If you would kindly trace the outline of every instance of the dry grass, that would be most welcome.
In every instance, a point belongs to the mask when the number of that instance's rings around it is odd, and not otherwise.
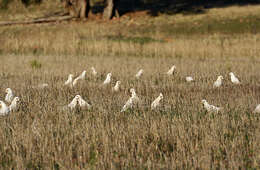
[[[173,16],[162,16],[155,18],[144,17],[131,19],[126,16],[119,20],[114,20],[109,22],[97,21],[62,23],[23,26],[3,27],[0,28],[0,53],[4,54],[8,53],[17,54],[42,55],[59,55],[104,56],[127,56],[150,57],[158,57],[162,56],[183,58],[181,57],[198,57],[202,58],[213,57],[249,57],[253,58],[260,55],[260,46],[259,35],[260,25],[257,17],[250,16],[246,16],[242,19],[238,18],[234,19],[229,17],[220,19],[207,17],[210,13],[204,15],[208,19],[195,16],[193,21],[190,16],[180,18]]]
[[[259,68],[257,63],[245,58],[239,60],[235,58],[226,60],[218,59],[195,60],[167,58],[146,58],[134,59],[130,57],[92,57],[18,56],[7,55],[1,57],[2,64],[1,71],[1,85],[2,97],[5,88],[11,87],[22,100],[22,105],[20,111],[1,118],[0,138],[1,154],[0,163],[3,168],[34,169],[48,169],[52,168],[71,169],[87,168],[92,169],[144,169],[201,168],[206,169],[213,168],[238,169],[259,168],[260,160],[259,114],[252,114],[252,111],[260,100]],[[58,110],[59,106],[67,104],[77,93],[93,105],[93,111],[78,111],[69,113]],[[129,96],[128,89],[133,86],[143,101],[143,106],[125,113],[120,113],[121,108]],[[62,86],[69,73],[78,73],[87,68],[87,79],[74,89],[65,88]],[[111,93],[112,85],[107,88],[99,88],[107,72],[113,72],[113,85],[117,79],[122,81],[122,91],[116,94]],[[200,102],[204,98],[213,104],[224,107],[225,112],[218,114],[210,114],[205,112]],[[164,94],[163,105],[156,111],[150,111],[149,106],[153,99],[158,96],[160,91]],[[242,86],[234,86],[229,82],[227,73],[231,70],[236,73],[242,81]],[[212,89],[213,82],[219,74],[225,75],[224,87],[218,89]],[[172,64],[176,64],[179,72],[171,78],[163,75]],[[45,82],[50,84],[50,88],[43,90],[34,89],[30,87]],[[134,75],[141,67],[145,70],[143,78],[138,81],[134,79]],[[186,83],[184,79],[185,75],[191,75],[197,79],[195,83]],[[95,66],[99,74],[97,78],[90,76],[90,66]],[[34,59],[42,64],[41,68],[33,69],[30,64]]]
[[[34,25],[5,27],[0,27],[0,53],[36,55],[61,55],[94,56],[127,56],[150,57],[158,57],[162,56],[183,58],[184,57],[198,57],[202,59],[209,57],[249,57],[253,58],[259,55],[260,51],[259,34],[260,27],[259,20],[259,5],[253,6],[235,6],[221,9],[217,8],[206,11],[206,13],[197,15],[184,15],[180,14],[174,15],[160,15],[157,17],[150,17],[142,12],[138,18],[138,13],[135,15],[127,14],[118,20],[114,20],[107,22],[99,20],[91,20],[84,22],[69,22]],[[51,7],[56,6],[59,10],[61,8],[56,1],[51,2],[47,1],[41,5],[28,7],[27,12],[18,10],[0,11],[2,15],[1,20],[7,20],[4,18],[13,18],[17,17],[21,19],[20,15],[23,15],[25,19],[29,14],[32,17],[38,17],[49,11],[55,11]]]
[[[10,28],[4,28],[0,30],[0,41],[2,45],[0,47],[0,53],[26,54],[41,55],[70,55],[93,56],[127,56],[150,57],[158,57],[162,56],[183,58],[188,57],[198,57],[202,58],[213,57],[254,57],[259,56],[260,51],[259,34],[252,34],[248,33],[231,35],[218,33],[203,35],[193,35],[189,36],[185,35],[181,36],[177,34],[176,35],[165,35],[166,33],[162,31],[162,33],[156,31],[153,35],[149,33],[141,35],[141,32],[135,33],[127,32],[135,29],[123,30],[124,24],[118,26],[120,27],[113,27],[109,24],[103,24],[99,25],[95,24],[87,23],[87,25],[71,24],[73,25],[66,24],[50,26],[40,26],[30,27],[30,26]]]
[[[259,44],[259,26],[256,21],[260,6],[253,6],[249,8],[234,7],[227,9],[213,9],[205,14],[193,16],[171,16],[163,15],[153,18],[147,16],[132,18],[128,16],[108,22],[94,21],[23,26],[0,27],[0,50],[1,56],[0,81],[3,100],[5,88],[10,87],[22,100],[20,111],[0,118],[0,166],[4,169],[148,169],[256,169],[260,169],[260,116],[251,112],[260,101]],[[65,112],[58,110],[60,106],[68,104],[77,93],[93,105],[93,109],[89,111],[78,110],[74,112]],[[128,89],[135,88],[143,103],[140,107],[120,114],[121,108],[129,97]],[[87,69],[87,79],[74,89],[64,88],[63,84],[69,73],[78,74]],[[122,82],[122,91],[116,94],[111,93],[112,85],[107,88],[99,88],[107,72],[112,72],[113,86],[118,79]],[[206,113],[201,104],[201,99],[207,99],[210,103],[224,108],[224,112],[217,114]],[[161,91],[164,95],[162,106],[154,112],[148,108]],[[232,70],[242,82],[242,86],[234,86],[230,83],[228,74]],[[225,77],[224,86],[219,89],[213,89],[213,83],[221,73]],[[172,77],[166,77],[164,74],[173,63],[177,66],[178,73]],[[135,80],[134,75],[140,68],[144,68],[144,77],[140,80]],[[41,83],[48,83],[51,87],[43,90],[31,88]],[[95,66],[99,74],[97,78],[90,75],[90,66]],[[190,84],[185,82],[185,76],[193,76],[196,81]],[[238,11],[243,11],[243,20]]]

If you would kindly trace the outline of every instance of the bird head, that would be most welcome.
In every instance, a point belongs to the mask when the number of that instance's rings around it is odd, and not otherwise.
[[[107,76],[110,77],[112,76],[112,73],[108,73]]]
[[[80,95],[76,95],[75,97],[77,100],[81,99],[81,96]]]
[[[0,101],[0,109],[7,107],[5,103],[2,101]]]
[[[135,89],[133,88],[132,87],[129,91],[131,92],[129,93],[135,93]]]
[[[160,100],[161,99],[163,99],[163,94],[161,92],[159,95]]]
[[[20,100],[20,98],[19,97],[15,97],[13,100],[17,102],[21,101]]]
[[[69,78],[73,78],[74,75],[73,74],[69,74]]]
[[[7,93],[11,93],[13,91],[9,88],[8,88],[4,91]]]
[[[222,75],[221,74],[218,78],[222,80],[224,79]]]
[[[232,72],[230,72],[229,75],[232,76],[235,74]]]
[[[75,98],[76,103],[79,103],[82,97],[80,95],[76,95]]]
[[[86,70],[85,69],[82,73],[82,75],[85,75],[86,74]]]
[[[203,104],[207,102],[204,98],[201,102]]]
[[[121,81],[117,81],[116,84],[119,85],[121,84]]]
[[[128,91],[130,91],[132,97],[136,95],[136,93],[134,88],[132,88]]]

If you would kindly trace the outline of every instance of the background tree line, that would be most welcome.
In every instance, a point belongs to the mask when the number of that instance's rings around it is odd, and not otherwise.
[[[208,8],[219,7],[223,7],[231,5],[236,5],[259,4],[260,0],[58,0],[63,3],[66,11],[70,15],[74,17],[81,18],[87,18],[90,11],[99,12],[103,12],[103,19],[110,19],[115,16],[118,17],[130,11],[141,10],[148,10],[151,15],[156,15],[159,13],[163,13],[172,14],[184,12],[187,13],[199,13],[204,12],[204,10]],[[0,0],[0,9],[9,9],[11,2],[19,1],[26,6],[34,4],[40,4],[45,0]]]

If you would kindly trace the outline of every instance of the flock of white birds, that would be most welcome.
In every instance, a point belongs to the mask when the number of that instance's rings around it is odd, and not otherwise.
[[[124,112],[130,108],[132,108],[140,101],[138,97],[134,88],[131,88],[130,91],[131,95],[129,99],[128,99],[123,107],[122,106],[121,112]],[[85,100],[84,101],[80,95],[76,95],[72,102],[67,106],[71,109],[75,108],[78,102],[80,107],[86,107],[89,109],[91,108],[90,104],[88,104]],[[78,80],[84,80],[86,75],[86,71],[83,71],[82,74],[73,80],[73,75],[69,73],[68,80],[63,84],[68,86],[73,87],[77,84]],[[211,112],[218,112],[222,110],[224,108],[213,106],[215,105],[211,105],[204,99],[201,101],[206,111]],[[151,103],[151,110],[153,110],[157,108],[160,104],[160,102],[163,98],[163,94],[161,92],[158,97]],[[218,88],[222,86],[223,77],[221,74],[213,84],[213,88]],[[230,72],[229,75],[230,75],[230,79],[232,83],[237,85],[241,83],[240,82],[236,76],[235,77],[234,73]],[[111,79],[112,73],[108,73],[105,80],[104,79],[103,85],[107,85],[107,84],[111,83]],[[111,91],[116,92],[120,90],[120,87],[121,81],[117,81],[114,87],[113,86]],[[173,75],[176,70],[176,66],[174,64],[168,71],[166,74],[169,76]],[[140,79],[144,72],[144,70],[140,69],[135,76],[136,79]],[[190,82],[195,81],[192,76],[187,76],[185,81]],[[254,111],[254,113],[260,113],[260,104],[259,104]],[[98,74],[93,66],[91,69],[92,70],[92,74],[95,76]],[[85,104],[80,104],[80,103],[84,103]]]
[[[9,88],[8,87],[5,91],[6,93],[5,100],[7,103],[8,101],[9,105],[8,107],[6,103],[4,103],[4,101],[0,101],[0,116],[4,116],[10,113],[11,112],[17,111],[18,107],[18,102],[20,101],[19,97],[15,97],[11,89]]]
[[[11,112],[17,111],[18,107],[18,102],[20,101],[19,97],[14,97],[13,91],[9,88],[7,88],[5,92],[6,92],[5,101],[9,103],[8,107],[7,104],[0,100],[0,116],[4,116],[9,114]],[[79,106],[80,108],[91,109],[91,105],[86,101],[79,95],[76,95],[71,102],[67,105],[62,108],[64,109],[68,109],[72,110]],[[121,112],[125,112],[129,109],[131,109],[140,102],[140,100],[134,88],[131,88],[130,91],[131,95],[130,97],[123,106],[121,110]],[[78,82],[85,79],[87,71],[85,69],[79,76],[74,79],[73,80],[74,75],[69,73],[68,78],[64,84],[66,86],[68,86],[72,88],[77,85]],[[224,109],[210,104],[204,99],[202,99],[201,102],[203,104],[204,108],[207,112],[213,112],[217,113]],[[153,110],[157,108],[160,104],[160,102],[163,98],[163,94],[161,92],[158,97],[151,103],[151,110]],[[213,84],[213,88],[218,88],[222,86],[223,77],[221,74]],[[235,73],[230,72],[229,75],[230,75],[230,79],[233,84],[237,85],[241,84],[241,83],[238,78],[233,74]],[[103,86],[105,86],[111,83],[111,81],[112,73],[108,73],[102,85]],[[112,91],[117,93],[120,89],[120,87],[121,81],[116,81],[116,83],[114,87],[112,87]],[[174,64],[165,75],[172,76],[176,70],[176,66]],[[136,79],[140,79],[143,74],[144,70],[140,69],[135,76]],[[260,104],[258,104],[253,112],[254,113],[260,113]],[[97,72],[94,67],[91,67],[92,75],[96,76]],[[44,88],[48,86],[49,85],[45,83],[37,86],[37,88]],[[186,81],[189,82],[195,81],[192,77],[188,76],[187,78],[186,76]]]

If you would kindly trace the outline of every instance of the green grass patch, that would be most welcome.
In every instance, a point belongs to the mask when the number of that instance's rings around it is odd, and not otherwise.
[[[256,16],[246,16],[248,17],[241,18],[229,19],[225,18],[221,19],[206,19],[198,20],[190,22],[182,22],[174,24],[170,24],[168,23],[162,24],[159,28],[160,32],[164,32],[164,34],[169,35],[173,35],[180,36],[187,35],[208,34],[217,33],[232,34],[236,34],[251,33],[255,34],[260,32],[260,21],[259,23],[260,18]]]
[[[139,44],[143,45],[144,44],[155,42],[159,42],[163,43],[165,41],[161,40],[154,39],[150,37],[129,37],[120,35],[112,36],[114,35],[110,35],[106,37],[108,40],[120,42],[126,42]]]
[[[36,69],[40,69],[42,66],[42,64],[37,60],[33,60],[30,62],[31,68]]]

